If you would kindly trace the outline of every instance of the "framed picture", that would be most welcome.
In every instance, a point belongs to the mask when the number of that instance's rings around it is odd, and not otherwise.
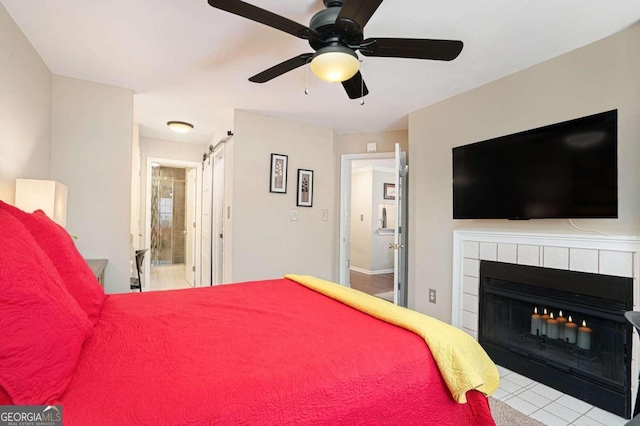
[[[395,184],[387,183],[383,183],[384,187],[383,196],[384,199],[395,200],[396,194]]]
[[[298,169],[297,190],[297,206],[312,207],[313,199],[313,170]]]
[[[286,193],[287,189],[287,181],[288,159],[288,155],[276,154],[271,153],[270,183],[270,192],[275,193]]]

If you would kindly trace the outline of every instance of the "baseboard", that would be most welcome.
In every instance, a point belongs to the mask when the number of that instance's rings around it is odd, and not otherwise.
[[[355,267],[354,266],[350,266],[350,270],[368,275],[377,275],[394,273],[394,269],[373,270],[373,271]]]

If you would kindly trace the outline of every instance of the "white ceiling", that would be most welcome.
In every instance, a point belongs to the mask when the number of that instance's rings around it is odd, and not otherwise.
[[[0,0],[53,73],[128,88],[135,91],[134,117],[144,136],[203,143],[222,137],[233,128],[233,109],[241,109],[284,117],[335,128],[338,133],[365,132],[406,129],[408,113],[608,36],[628,27],[640,19],[640,0],[502,0],[480,1],[444,0],[385,0],[365,27],[365,37],[396,37],[457,39],[464,41],[464,49],[456,60],[448,62],[387,58],[364,58],[362,73],[370,92],[363,107],[358,100],[349,100],[340,84],[324,83],[309,73],[309,95],[304,95],[306,67],[302,67],[264,84],[250,83],[249,77],[298,54],[313,51],[306,42],[285,33],[210,7],[206,0]],[[306,25],[314,13],[325,7],[321,0],[250,0],[252,4]],[[165,128],[168,120],[188,121],[196,125],[193,132],[179,136]]]

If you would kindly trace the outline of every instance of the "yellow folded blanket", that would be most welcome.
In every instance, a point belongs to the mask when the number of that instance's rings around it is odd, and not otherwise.
[[[457,328],[421,313],[397,306],[381,299],[350,288],[309,276],[289,274],[285,277],[313,290],[386,322],[406,329],[420,336],[425,340],[454,399],[459,403],[466,403],[466,391],[477,390],[488,396],[499,387],[499,375],[496,367],[481,346],[470,336]]]

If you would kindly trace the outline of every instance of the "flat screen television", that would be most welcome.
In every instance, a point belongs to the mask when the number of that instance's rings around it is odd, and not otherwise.
[[[454,148],[453,153],[453,219],[531,219],[554,218],[618,218],[617,171],[617,109],[581,118]]]

